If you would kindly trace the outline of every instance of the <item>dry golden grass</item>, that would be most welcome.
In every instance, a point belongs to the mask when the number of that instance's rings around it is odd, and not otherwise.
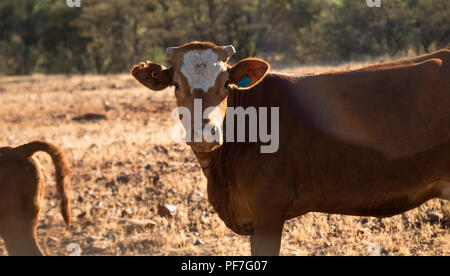
[[[83,255],[250,255],[249,239],[232,233],[216,215],[206,198],[206,181],[191,150],[183,144],[176,144],[169,138],[170,128],[175,121],[169,117],[175,105],[175,99],[170,89],[159,92],[152,92],[141,86],[128,75],[107,76],[41,76],[0,78],[0,146],[16,146],[33,140],[44,139],[62,147],[72,168],[74,222],[71,229],[66,229],[59,212],[50,159],[44,154],[38,154],[39,159],[48,170],[46,200],[40,218],[38,233],[38,240],[45,253],[51,255],[68,255],[66,248],[70,243],[79,243]],[[431,210],[449,217],[450,203],[434,200],[402,215],[380,220],[369,218],[312,213],[286,223],[282,244],[281,255],[368,255],[367,246],[376,242],[382,249],[382,255],[450,255],[449,231],[445,223],[431,221],[425,214]],[[347,69],[361,66],[361,64],[346,64],[339,66],[286,68],[283,72],[309,73]],[[89,112],[105,113],[109,119],[96,122],[75,122],[71,118]],[[157,215],[157,207],[160,202],[176,205],[178,213],[174,218],[164,218]],[[188,200],[189,195],[195,190],[204,194]],[[6,251],[0,238],[0,255],[5,255]],[[109,102],[113,109],[105,110],[105,102]]]

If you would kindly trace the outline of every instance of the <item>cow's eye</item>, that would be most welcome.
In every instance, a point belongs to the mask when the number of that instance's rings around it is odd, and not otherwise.
[[[179,88],[179,84],[175,82],[173,84],[176,90],[180,89]]]
[[[230,80],[226,81],[224,87],[227,88],[229,87],[230,81],[228,81]]]

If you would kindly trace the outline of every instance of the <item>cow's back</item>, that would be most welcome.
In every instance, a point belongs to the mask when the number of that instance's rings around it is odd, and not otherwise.
[[[399,158],[410,156],[446,142],[450,137],[450,86],[449,75],[450,61],[434,59],[414,65],[389,69],[360,71],[326,74],[308,77],[300,80],[292,93],[294,101],[300,110],[306,123],[318,130],[344,142],[357,145],[375,150],[390,158]]]

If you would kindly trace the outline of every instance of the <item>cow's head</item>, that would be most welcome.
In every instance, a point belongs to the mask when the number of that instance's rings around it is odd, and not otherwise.
[[[167,49],[166,53],[172,66],[168,68],[148,61],[134,66],[132,70],[133,76],[145,86],[153,90],[161,90],[174,85],[178,106],[186,108],[190,111],[191,117],[190,129],[185,130],[192,135],[189,143],[195,151],[205,152],[213,151],[223,143],[223,133],[222,128],[227,106],[227,96],[235,90],[247,90],[258,84],[266,75],[269,70],[269,64],[261,59],[251,58],[242,60],[232,67],[227,64],[228,59],[235,54],[234,46],[219,46],[206,42],[193,42],[177,47],[171,47]],[[201,111],[195,111],[201,113],[203,118],[200,124],[194,122],[194,107],[198,107],[199,100],[201,100]]]

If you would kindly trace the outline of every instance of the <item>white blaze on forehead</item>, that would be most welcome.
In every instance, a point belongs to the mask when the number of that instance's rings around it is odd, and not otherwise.
[[[191,89],[191,93],[194,89],[202,89],[205,93],[212,87],[213,87],[217,78],[220,73],[226,70],[225,62],[219,61],[219,56],[211,49],[206,50],[193,50],[185,53],[184,56],[183,64],[181,68],[181,73],[185,76],[189,83]]]

